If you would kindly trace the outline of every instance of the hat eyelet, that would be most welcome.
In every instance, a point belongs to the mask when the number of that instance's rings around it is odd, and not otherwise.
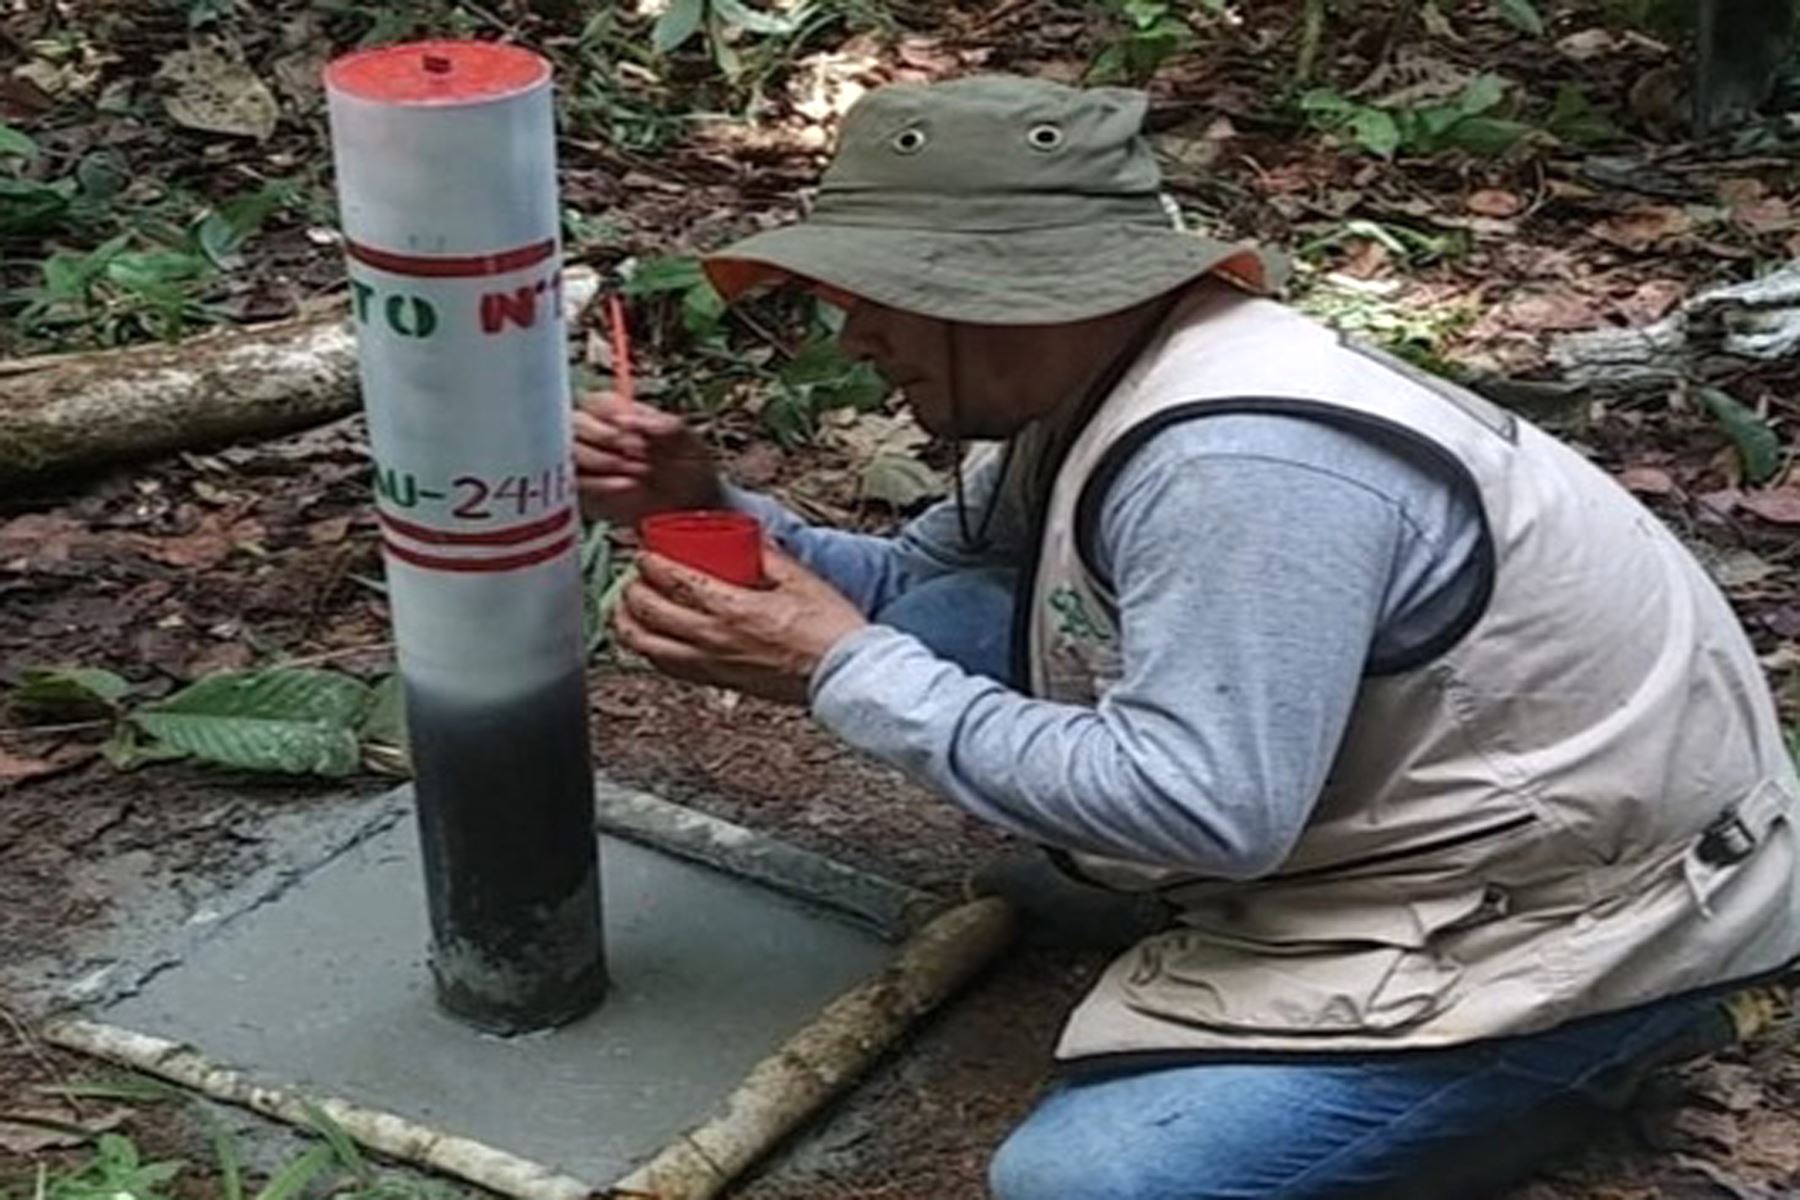
[[[1062,147],[1065,140],[1064,132],[1060,126],[1049,123],[1040,123],[1032,127],[1027,133],[1027,143],[1034,150],[1046,153],[1054,151]]]
[[[901,130],[891,138],[891,147],[896,153],[904,155],[914,155],[924,149],[929,139],[924,129],[916,126],[912,126]]]

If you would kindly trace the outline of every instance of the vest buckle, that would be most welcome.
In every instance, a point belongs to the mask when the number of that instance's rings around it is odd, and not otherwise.
[[[1718,868],[1734,865],[1747,859],[1758,845],[1756,836],[1734,807],[1726,811],[1704,830],[1696,849],[1696,856],[1707,865]]]

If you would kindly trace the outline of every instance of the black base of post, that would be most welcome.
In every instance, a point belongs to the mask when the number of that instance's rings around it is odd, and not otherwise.
[[[485,706],[440,698],[413,686],[407,689],[407,714],[433,939],[432,967],[440,1003],[451,1014],[486,1031],[512,1035],[562,1025],[592,1011],[606,991],[593,785],[589,756],[585,680],[578,671],[536,694]]]

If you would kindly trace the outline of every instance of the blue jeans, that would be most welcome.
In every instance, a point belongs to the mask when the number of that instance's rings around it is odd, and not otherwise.
[[[1498,1194],[1583,1138],[1608,1111],[1624,1107],[1643,1078],[1657,1067],[1721,1047],[1731,1041],[1731,1023],[1717,1000],[1687,997],[1581,1021],[1544,1033],[1453,1048],[1356,1058],[1321,1055],[1266,1061],[1218,1062],[1076,1074],[1059,1083],[1003,1144],[989,1170],[996,1200],[1471,1200]]]
[[[1016,571],[1000,568],[950,572],[909,588],[875,614],[876,621],[916,637],[943,658],[956,663],[968,671],[1011,685],[1015,680],[1012,659],[1012,623]]]
[[[1547,1032],[1449,1049],[1354,1057],[1321,1054],[1272,1059],[1072,1070],[1005,1141],[991,1165],[990,1182],[997,1200],[1467,1200],[1500,1192],[1579,1140],[1605,1112],[1624,1106],[1645,1075],[1661,1065],[1724,1046],[1731,1038],[1730,1022],[1716,999],[1685,997],[1577,1022]],[[946,575],[907,590],[876,616],[973,672],[1009,683],[1014,677],[1010,637],[1014,573],[996,570]]]

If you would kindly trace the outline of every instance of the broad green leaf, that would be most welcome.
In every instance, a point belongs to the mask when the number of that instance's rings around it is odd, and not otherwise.
[[[39,151],[36,142],[27,135],[5,123],[0,121],[0,157],[12,156],[27,159],[34,159]]]
[[[1542,36],[1546,30],[1542,16],[1530,0],[1496,0],[1496,7],[1501,18],[1514,27],[1532,36]]]
[[[723,323],[728,305],[708,280],[703,279],[697,284],[687,289],[682,298],[682,310],[683,324],[689,333],[700,339],[705,339],[717,333]]]
[[[1532,126],[1516,121],[1485,117],[1471,117],[1456,124],[1445,137],[1449,145],[1480,155],[1495,157],[1505,154],[1534,131]]]
[[[1300,97],[1300,105],[1303,111],[1328,116],[1345,116],[1361,107],[1329,87],[1312,88]]]
[[[1382,110],[1371,107],[1362,107],[1352,114],[1348,123],[1349,131],[1356,142],[1367,151],[1382,157],[1391,157],[1401,144],[1401,132],[1392,115]]]
[[[106,265],[105,274],[108,280],[132,292],[152,292],[174,284],[192,280],[210,272],[210,266],[204,257],[177,250],[152,250],[121,253]]]
[[[203,217],[194,229],[194,240],[199,250],[217,266],[223,268],[233,259],[246,241],[257,233],[270,216],[292,202],[294,193],[293,185],[281,181],[266,184],[252,193],[234,198]]]
[[[625,296],[633,297],[685,291],[706,283],[706,277],[698,259],[691,256],[669,256],[643,260],[636,264],[621,290]]]
[[[368,686],[348,675],[313,669],[277,668],[259,672],[227,674],[202,680],[165,701],[140,709],[131,716],[134,724],[166,745],[207,761],[243,769],[339,777],[354,772],[360,760],[357,732],[372,697]]]
[[[405,778],[411,774],[410,746],[405,714],[403,681],[396,672],[386,677],[375,686],[367,712],[358,731],[364,766],[374,773]]]
[[[374,741],[403,747],[407,741],[403,681],[397,672],[380,679],[371,691],[368,705],[360,726],[360,733],[364,740]]]
[[[336,1160],[336,1153],[330,1144],[320,1144],[309,1149],[283,1167],[256,1196],[256,1200],[296,1200],[320,1174],[333,1166]]]
[[[657,53],[666,54],[684,44],[699,30],[706,11],[707,0],[671,0],[669,6],[657,22],[652,35],[652,45]]]
[[[1750,409],[1721,389],[1708,387],[1699,389],[1698,398],[1730,436],[1739,454],[1745,481],[1753,485],[1760,484],[1773,477],[1782,467],[1782,445],[1776,433]]]
[[[751,8],[740,0],[711,0],[711,7],[718,17],[727,23],[741,28],[750,33],[765,36],[787,36],[796,31],[805,14],[798,10],[790,14],[775,14]]]
[[[1121,8],[1125,16],[1139,29],[1150,29],[1169,14],[1170,6],[1169,0],[1123,0]]]
[[[93,717],[103,717],[116,711],[119,702],[132,688],[127,681],[114,673],[96,668],[74,668],[52,669],[33,668],[23,671],[23,681],[9,696],[10,706],[31,720],[80,720]]]
[[[1488,73],[1479,76],[1469,82],[1457,98],[1456,105],[1465,116],[1475,116],[1486,113],[1501,103],[1505,94],[1504,80],[1494,74]]]
[[[0,235],[19,235],[45,232],[55,228],[69,211],[73,187],[64,180],[52,185],[0,175]]]
[[[735,84],[741,77],[744,71],[744,60],[736,49],[730,27],[722,21],[715,5],[708,16],[707,25],[709,35],[708,42],[712,51],[714,62],[720,74],[727,82]]]
[[[84,156],[76,168],[75,176],[84,197],[98,204],[107,204],[122,192],[130,181],[129,173],[125,164],[114,151],[98,151]]]
[[[180,759],[187,756],[185,751],[146,741],[135,726],[126,721],[118,724],[100,748],[101,756],[118,771],[131,771],[146,765]]]

